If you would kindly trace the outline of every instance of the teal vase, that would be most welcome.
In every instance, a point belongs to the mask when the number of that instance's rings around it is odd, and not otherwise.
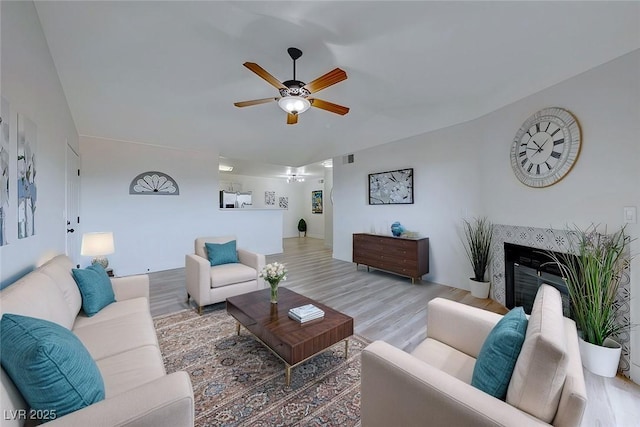
[[[398,237],[405,231],[404,227],[398,222],[394,222],[391,226],[391,231],[393,236]]]

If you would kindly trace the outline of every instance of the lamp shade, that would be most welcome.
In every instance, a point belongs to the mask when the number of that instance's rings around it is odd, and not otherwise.
[[[115,250],[114,245],[113,232],[93,232],[83,234],[81,250],[81,255],[86,256],[102,256],[114,253]]]

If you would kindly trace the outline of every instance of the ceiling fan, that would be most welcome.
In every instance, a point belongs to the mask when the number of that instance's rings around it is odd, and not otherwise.
[[[350,108],[309,96],[321,90],[347,79],[347,75],[344,70],[337,68],[321,76],[307,84],[296,79],[296,60],[302,56],[302,51],[291,46],[287,51],[293,61],[293,79],[281,82],[256,63],[246,62],[243,65],[279,90],[281,97],[275,97],[233,103],[237,107],[244,107],[277,101],[279,106],[287,113],[287,124],[297,124],[298,116],[312,106],[337,114],[346,115]]]

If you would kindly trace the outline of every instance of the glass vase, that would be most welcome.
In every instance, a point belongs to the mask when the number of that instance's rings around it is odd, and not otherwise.
[[[278,288],[279,282],[272,282],[274,283],[270,283],[270,300],[271,304],[277,304],[278,300]]]

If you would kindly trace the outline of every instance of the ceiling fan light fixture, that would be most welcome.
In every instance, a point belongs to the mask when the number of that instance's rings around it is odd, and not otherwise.
[[[305,182],[305,179],[295,174],[294,174],[287,176],[287,183]]]
[[[279,99],[278,102],[279,107],[286,112],[292,114],[300,114],[304,112],[311,107],[311,103],[307,99],[300,96],[286,96]]]

